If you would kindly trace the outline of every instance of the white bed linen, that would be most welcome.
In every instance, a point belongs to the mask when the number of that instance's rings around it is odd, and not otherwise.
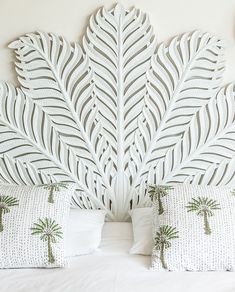
[[[129,250],[132,244],[132,228],[131,223],[106,223],[103,232],[103,237],[101,245],[101,251],[95,254],[75,257],[70,259],[70,267],[62,269],[40,269],[0,270],[0,292],[153,292],[235,292],[235,273],[227,272],[222,273],[220,272],[196,273],[188,272],[177,273],[167,272],[153,272],[148,270],[150,260],[150,256],[130,255]]]

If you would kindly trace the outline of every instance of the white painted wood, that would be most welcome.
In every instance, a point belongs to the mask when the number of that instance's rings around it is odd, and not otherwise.
[[[235,105],[234,84],[220,90],[222,76],[224,69],[224,56],[223,41],[207,33],[196,32],[188,33],[176,37],[168,44],[157,45],[148,17],[142,12],[136,9],[129,11],[119,4],[109,11],[103,8],[92,16],[81,46],[76,43],[70,44],[63,38],[51,33],[39,32],[28,34],[9,44],[17,56],[16,69],[21,87],[16,89],[9,84],[2,82],[0,86],[0,132],[1,136],[0,149],[0,179],[4,182],[21,184],[38,183],[46,181],[74,181],[77,185],[77,191],[73,199],[73,203],[83,208],[101,208],[107,211],[111,220],[126,220],[129,208],[146,204],[146,184],[151,183],[160,183],[187,182],[207,184],[235,184],[233,162],[235,158]]]

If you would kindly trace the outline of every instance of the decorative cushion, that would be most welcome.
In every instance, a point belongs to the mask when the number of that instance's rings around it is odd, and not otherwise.
[[[67,220],[69,215],[71,196],[74,191],[75,185],[66,183],[54,183],[54,184],[31,186],[18,186],[0,185],[0,268],[47,267],[47,268],[56,267],[62,267],[66,265],[64,254],[64,247],[66,234]]]
[[[149,194],[153,202],[153,231],[154,247],[152,253],[152,269],[158,271],[162,270],[177,271],[234,271],[235,267],[235,194],[233,188],[227,187],[199,186],[183,184],[172,186],[149,186]]]
[[[69,217],[68,226],[68,233],[66,245],[66,256],[70,257],[75,256],[93,253],[93,252],[97,251],[101,241],[102,228],[103,228],[106,212],[103,210],[91,210],[71,209]]]
[[[130,215],[132,220],[133,236],[133,244],[130,250],[130,254],[134,254],[151,255],[153,246],[152,231],[152,208],[147,207],[145,208],[136,208],[129,212]]]

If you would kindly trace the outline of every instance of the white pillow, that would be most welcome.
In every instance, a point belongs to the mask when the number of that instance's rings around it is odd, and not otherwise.
[[[152,229],[152,208],[136,208],[129,212],[130,215],[132,220],[133,232],[133,237],[134,239],[133,244],[130,250],[130,254],[134,254],[151,255],[153,246]]]
[[[235,271],[235,201],[234,190],[229,187],[199,186],[195,185],[180,184],[169,186],[150,186],[149,191],[150,195],[154,202],[153,207],[153,218],[154,226],[153,230],[154,246],[152,256],[152,269],[159,271],[165,270],[172,271]]]
[[[67,221],[69,216],[71,197],[74,193],[75,185],[66,183],[56,183],[54,184],[31,186],[18,186],[0,185],[0,268],[22,268],[45,267],[49,268],[60,267],[64,267],[67,263],[65,259],[65,248]]]
[[[91,210],[71,209],[69,218],[68,229],[68,235],[66,245],[66,256],[69,257],[87,254],[93,253],[93,252],[97,251],[101,241],[102,228],[103,228],[106,212],[102,210]]]

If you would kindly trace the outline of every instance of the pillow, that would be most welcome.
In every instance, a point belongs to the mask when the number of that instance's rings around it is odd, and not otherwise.
[[[154,247],[152,253],[152,269],[159,271],[163,270],[176,271],[234,271],[235,265],[235,201],[234,190],[228,187],[200,186],[182,184],[173,186],[149,186],[149,194],[153,201],[153,229]]]
[[[132,220],[133,236],[133,244],[130,250],[130,253],[133,254],[152,255],[151,254],[153,246],[152,229],[152,208],[151,208],[145,207],[147,208],[136,208],[129,212],[130,215]]]
[[[123,255],[123,252],[128,253],[131,247],[133,240],[132,224],[129,222],[107,222],[104,226],[102,234],[101,249],[105,249],[105,254],[108,254],[112,256],[115,254],[115,256]]]
[[[68,235],[66,245],[66,256],[70,257],[75,256],[87,254],[97,251],[101,241],[101,236],[102,230],[104,223],[106,212],[102,210],[91,210],[71,209],[69,218],[68,229]]]
[[[69,214],[71,197],[74,192],[75,185],[67,183],[55,183],[51,184],[34,186],[18,186],[0,185],[0,268],[22,268],[45,267],[49,268],[56,267],[64,267],[66,264],[64,253],[64,247],[65,243],[67,222]]]

